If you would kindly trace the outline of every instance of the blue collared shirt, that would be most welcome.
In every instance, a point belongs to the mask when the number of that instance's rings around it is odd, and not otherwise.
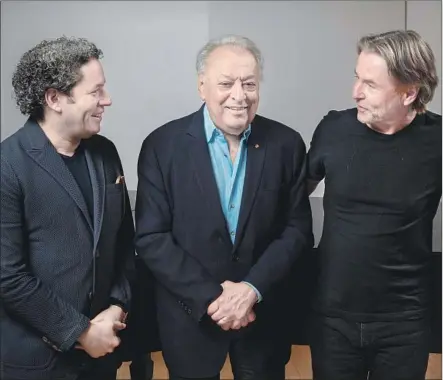
[[[220,197],[222,210],[225,218],[232,243],[234,244],[236,235],[239,215],[243,191],[246,168],[247,156],[247,141],[251,132],[251,126],[249,125],[242,135],[238,151],[234,162],[231,161],[228,143],[223,134],[214,124],[210,116],[206,106],[204,108],[204,126],[213,169]],[[260,302],[262,298],[261,295],[253,285],[248,283],[255,291]]]

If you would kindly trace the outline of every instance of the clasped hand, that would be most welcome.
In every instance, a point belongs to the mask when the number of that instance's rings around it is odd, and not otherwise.
[[[120,338],[117,336],[117,332],[126,328],[126,324],[122,322],[125,314],[119,306],[112,305],[92,319],[89,326],[78,339],[79,344],[75,346],[76,349],[80,349],[86,351],[88,355],[94,358],[99,358],[113,352],[115,348],[119,346],[120,342]]]
[[[256,315],[252,308],[257,301],[257,296],[252,287],[244,283],[235,283],[230,281],[226,281],[221,284],[223,291],[219,297],[208,306],[207,313],[222,329],[226,331],[230,329],[237,330],[243,327],[245,327],[256,319]]]

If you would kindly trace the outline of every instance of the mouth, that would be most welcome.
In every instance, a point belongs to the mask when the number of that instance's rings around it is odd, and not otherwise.
[[[92,117],[100,121],[102,120],[102,114],[94,114],[96,115],[92,115]]]
[[[246,106],[242,106],[244,107],[225,107],[233,111],[240,112],[248,109],[248,107]]]
[[[366,111],[367,109],[359,105],[357,105],[357,109],[360,111]]]

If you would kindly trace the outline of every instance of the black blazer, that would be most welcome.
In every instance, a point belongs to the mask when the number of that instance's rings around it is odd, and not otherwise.
[[[243,195],[235,243],[231,243],[221,206],[204,130],[203,107],[199,111],[180,119],[170,122],[151,133],[143,142],[138,164],[139,180],[135,210],[136,230],[135,244],[137,252],[155,276],[157,285],[156,293],[159,330],[163,354],[169,369],[185,377],[211,376],[221,369],[225,360],[230,339],[238,334],[247,333],[278,335],[277,329],[269,330],[269,324],[277,313],[279,318],[275,320],[284,335],[283,312],[290,307],[285,285],[296,258],[313,245],[311,209],[305,185],[305,145],[299,133],[284,125],[257,115],[252,124],[247,146],[247,165]],[[256,306],[257,321],[239,332],[224,332],[210,320],[206,313],[208,305],[222,293],[221,283],[226,280],[250,282],[263,294],[263,301]]]
[[[88,326],[89,320],[109,305],[111,297],[129,306],[130,296],[129,278],[133,269],[133,238],[134,228],[127,190],[124,184],[116,184],[116,177],[123,174],[119,157],[115,147],[107,138],[97,135],[83,142],[93,190],[94,209],[92,221],[81,192],[74,178],[38,124],[28,119],[24,127],[1,143],[1,262],[0,281],[1,291],[0,348],[1,370],[0,378],[47,379],[55,374],[56,368],[66,374],[65,362],[72,362],[66,358],[81,356],[72,348],[82,331]]]

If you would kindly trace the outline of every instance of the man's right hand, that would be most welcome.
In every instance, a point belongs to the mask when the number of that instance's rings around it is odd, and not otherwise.
[[[116,335],[116,331],[123,330],[126,326],[125,324],[119,321],[112,321],[108,319],[104,319],[99,321],[91,320],[90,325],[81,335],[78,340],[79,344],[75,347],[78,349],[83,349],[87,354],[93,358],[98,358],[113,352],[115,348],[119,346],[120,342],[120,338]]]

